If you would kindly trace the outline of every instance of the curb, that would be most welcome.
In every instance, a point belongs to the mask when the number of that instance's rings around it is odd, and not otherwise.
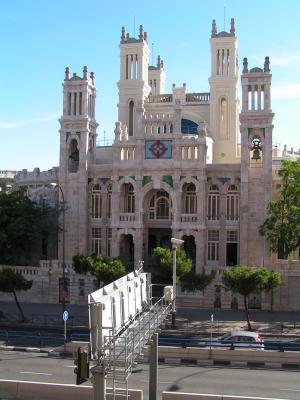
[[[52,358],[61,357],[65,357],[65,358],[69,357],[73,357],[73,353],[71,352],[67,352],[61,351],[63,352],[53,351],[48,351],[48,357],[54,357]]]
[[[73,352],[55,351],[47,349],[31,347],[10,346],[0,346],[0,351],[15,351],[24,352],[41,353],[48,354],[49,357],[73,357]]]
[[[207,367],[217,367],[226,366],[238,368],[258,368],[275,369],[279,369],[300,370],[300,363],[291,363],[269,362],[271,361],[263,362],[235,361],[221,360],[201,360],[197,359],[175,358],[168,357],[164,358],[159,357],[158,361],[160,364],[179,365],[189,365]],[[142,362],[146,362],[150,361],[145,356]]]
[[[10,346],[0,346],[0,350],[11,351],[31,352],[38,353],[49,353],[49,350],[45,349],[38,348],[32,347],[28,347]]]

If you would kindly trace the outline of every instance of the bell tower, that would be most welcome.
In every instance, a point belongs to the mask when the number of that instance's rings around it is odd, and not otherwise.
[[[119,46],[120,50],[120,79],[118,83],[119,93],[118,120],[127,126],[128,134],[130,136],[134,136],[138,134],[138,127],[141,125],[137,122],[141,118],[140,114],[144,104],[145,99],[147,98],[151,90],[148,81],[149,48],[147,42],[147,34],[141,25],[139,29],[139,35],[137,39],[132,37],[126,32],[124,27],[122,27],[121,36],[121,41]]]
[[[217,28],[216,21],[213,19],[210,43],[211,47],[211,75],[209,79],[210,89],[210,134],[214,141],[213,158],[213,163],[234,163],[239,162],[237,155],[237,137],[239,129],[238,118],[239,107],[238,90],[238,82],[239,72],[237,60],[237,39],[235,35],[235,23],[232,17],[229,32],[223,31],[217,33]]]
[[[65,204],[64,203],[65,219],[65,238],[66,260],[70,261],[75,254],[86,254],[87,250],[88,224],[87,206],[88,202],[88,168],[93,161],[95,156],[96,144],[96,130],[98,125],[95,119],[95,101],[96,95],[95,76],[92,71],[89,77],[86,65],[83,70],[83,76],[81,77],[74,73],[72,78],[68,66],[65,71],[65,78],[63,84],[63,114],[59,121],[61,126],[60,131],[60,151],[59,184],[64,194]],[[59,255],[61,258],[62,252],[62,239],[59,248]]]
[[[242,86],[242,110],[240,115],[241,131],[241,169],[240,240],[240,257],[241,265],[250,265],[257,266],[270,264],[270,252],[264,238],[260,236],[258,232],[259,226],[263,223],[266,218],[266,212],[267,206],[272,197],[272,142],[273,120],[274,115],[271,109],[271,78],[269,57],[265,57],[263,69],[256,67],[249,70],[247,57],[243,61],[243,69],[241,78]]]

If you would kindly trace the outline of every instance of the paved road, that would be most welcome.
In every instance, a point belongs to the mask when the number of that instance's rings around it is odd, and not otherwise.
[[[197,367],[159,365],[159,392],[166,390],[208,393],[215,393],[231,395],[256,396],[294,400],[300,400],[299,371],[227,368]],[[41,354],[1,351],[0,356],[0,379],[13,379],[31,381],[66,383],[75,383],[75,378],[73,361],[69,359],[54,359]],[[144,390],[145,399],[148,399],[148,366],[141,363],[129,380],[129,387]]]

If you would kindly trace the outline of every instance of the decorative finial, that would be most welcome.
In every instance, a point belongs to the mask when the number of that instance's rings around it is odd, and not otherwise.
[[[248,73],[248,61],[246,57],[244,58],[243,59],[243,70],[242,72],[244,73]]]
[[[161,60],[161,69],[164,69],[164,62],[165,61]]]
[[[126,33],[126,40],[129,40],[130,38],[130,37],[129,33]]]
[[[92,82],[93,86],[95,83],[95,76],[94,72],[91,72],[90,74],[90,78]]]
[[[88,70],[87,66],[84,66],[83,71],[83,77],[86,81],[88,78]]]
[[[122,26],[121,31],[121,42],[124,42],[126,37],[126,33],[125,28],[126,27]]]
[[[65,68],[65,80],[69,80],[70,78],[70,70],[68,66]]]
[[[235,22],[234,18],[231,18],[231,25],[230,32],[232,36],[235,36]]]
[[[212,24],[211,37],[215,37],[217,34],[217,28],[215,19],[213,19]]]
[[[144,39],[144,30],[143,25],[140,25],[139,30],[139,39],[142,40]]]
[[[160,70],[161,66],[161,59],[160,55],[158,55],[157,60],[157,68],[159,68]]]
[[[144,39],[147,43],[147,32],[144,32]]]
[[[269,57],[267,56],[265,57],[264,68],[264,72],[270,72],[270,64]]]

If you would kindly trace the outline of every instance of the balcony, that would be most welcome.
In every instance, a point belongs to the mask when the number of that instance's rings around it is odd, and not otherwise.
[[[134,222],[135,220],[135,213],[120,213],[120,222]]]
[[[180,219],[182,223],[197,223],[198,217],[197,219],[197,214],[181,214]]]

